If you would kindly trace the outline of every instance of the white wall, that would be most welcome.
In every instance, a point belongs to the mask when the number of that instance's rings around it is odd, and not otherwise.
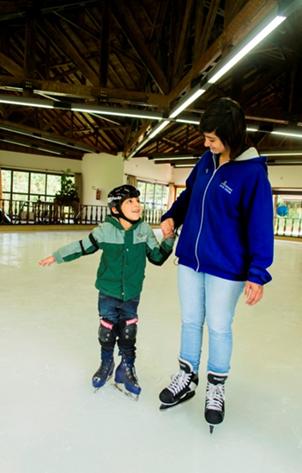
[[[269,177],[272,187],[277,188],[302,188],[302,166],[268,166],[268,171]],[[171,180],[176,185],[184,185],[187,178],[192,169],[186,168],[174,168],[172,172],[172,176]]]
[[[117,155],[117,156],[104,153],[98,154],[88,154],[84,155],[82,162],[83,188],[83,203],[90,205],[107,205],[107,195],[110,190],[115,187],[122,184],[124,181],[124,172],[123,159],[121,155]],[[101,200],[96,200],[96,190],[98,187],[101,191]]]
[[[139,179],[162,183],[167,185],[171,180],[171,168],[169,164],[155,164],[153,161],[146,158],[132,158],[124,161],[124,173],[127,174],[136,176]]]
[[[185,183],[186,180],[193,168],[173,168],[172,175],[172,179],[173,183],[177,186],[181,186],[186,184]]]
[[[37,155],[21,153],[12,152],[8,151],[0,150],[0,167],[3,166],[22,169],[31,170],[43,171],[45,172],[50,171],[63,172],[69,169],[73,172],[81,172],[81,161],[77,160],[54,157],[48,157],[41,155]]]
[[[296,187],[302,188],[302,166],[269,166],[268,169],[270,181],[273,188],[291,188],[289,187],[298,188]]]
[[[166,164],[155,164],[153,161],[146,158],[134,158],[124,161],[121,155],[111,155],[103,153],[97,154],[88,154],[84,155],[83,160],[76,160],[19,153],[0,150],[0,166],[41,171],[63,172],[69,169],[73,172],[78,173],[82,173],[83,179],[83,203],[94,205],[106,205],[106,198],[108,193],[112,188],[125,182],[127,174],[134,175],[139,179],[166,184],[173,182],[176,185],[183,185],[192,169],[186,168],[173,168]],[[269,166],[269,176],[272,187],[293,188],[302,187],[302,166]],[[95,199],[96,189],[101,188],[102,196],[101,201]]]
[[[116,156],[103,153],[99,154],[88,154],[84,155],[83,160],[76,160],[20,153],[8,152],[0,150],[0,167],[2,166],[37,171],[44,171],[63,172],[69,169],[75,173],[82,173],[83,183],[83,203],[94,205],[107,205],[107,193],[114,187],[122,184],[124,180],[123,165],[123,158],[120,156]],[[102,201],[96,200],[96,188],[100,188],[102,193]]]

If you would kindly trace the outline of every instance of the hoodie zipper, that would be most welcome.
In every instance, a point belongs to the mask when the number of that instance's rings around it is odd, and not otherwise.
[[[212,181],[219,168],[225,164],[227,163],[224,163],[216,168],[216,162],[214,156],[214,154],[212,154],[212,158],[214,166],[214,171],[205,189],[202,200],[201,215],[201,217],[199,229],[196,240],[195,247],[195,256],[197,263],[196,271],[198,272],[199,271],[200,263],[197,250],[201,232],[202,230],[204,218],[204,213],[205,199],[207,192],[208,188]]]

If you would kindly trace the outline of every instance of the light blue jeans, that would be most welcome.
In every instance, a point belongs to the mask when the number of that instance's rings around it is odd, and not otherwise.
[[[231,281],[207,274],[197,272],[190,268],[183,265],[178,265],[178,283],[182,316],[180,358],[191,363],[194,373],[198,372],[200,362],[204,322],[207,322],[209,338],[209,345],[207,370],[222,374],[227,374],[230,369],[230,363],[232,352],[232,323],[236,305],[244,286],[244,282]]]

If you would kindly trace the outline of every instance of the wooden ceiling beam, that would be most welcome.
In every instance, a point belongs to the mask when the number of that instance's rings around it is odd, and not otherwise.
[[[204,27],[202,32],[201,39],[200,49],[199,53],[202,54],[207,49],[209,40],[215,21],[220,2],[220,0],[214,0],[210,2],[210,4],[207,16],[204,23]]]
[[[24,125],[20,126],[13,122],[5,120],[0,120],[0,132],[17,133],[23,136],[31,136],[36,139],[40,142],[46,141],[52,142],[56,141],[56,144],[59,145],[65,146],[71,149],[74,147],[76,151],[82,148],[87,148],[86,152],[95,152],[95,148],[86,145],[82,142],[52,133],[46,132],[42,130],[37,128]]]
[[[186,49],[185,47],[185,42],[187,37],[189,22],[191,18],[192,11],[193,5],[193,0],[187,0],[185,3],[185,11],[183,15],[181,15],[181,27],[180,34],[177,30],[178,39],[176,51],[174,57],[173,70],[172,74],[172,78],[176,84],[175,79],[177,80],[179,76],[178,73],[182,68],[183,64],[182,56],[183,56]]]
[[[14,76],[23,76],[24,71],[22,67],[17,64],[13,59],[4,53],[0,51],[0,59],[1,67]]]
[[[99,71],[100,75],[100,79],[99,83],[101,87],[106,87],[108,78],[109,51],[110,43],[110,32],[111,12],[109,2],[108,0],[105,0],[102,10],[101,23],[100,59],[100,67]]]
[[[234,45],[243,40],[262,20],[278,6],[278,0],[249,0],[233,19],[225,29],[223,33],[218,37],[210,47],[195,60],[190,71],[184,77],[171,92],[167,97],[167,107],[172,105],[177,98],[186,91],[190,89],[192,80],[197,78],[204,71],[210,66],[213,65],[222,54],[226,48],[229,48]],[[145,133],[146,129],[142,127],[141,132],[137,133],[133,141],[129,143],[124,152],[126,156],[136,147],[137,143],[141,140]]]
[[[210,66],[214,64],[218,57],[222,55],[224,51],[244,39],[260,21],[278,6],[278,0],[249,0],[228,25],[223,32],[206,51],[199,56],[193,64],[191,69],[170,93],[168,99],[171,104],[181,93],[182,93],[189,88],[193,79],[195,79]]]
[[[83,99],[98,99],[123,101],[126,103],[131,103],[144,106],[164,107],[167,101],[166,97],[160,94],[121,89],[113,89],[104,87],[75,84],[71,84],[55,81],[32,79],[26,78],[23,74],[23,69],[13,63],[11,72],[14,77],[0,75],[0,88],[13,87],[17,89],[24,88],[26,84],[34,90],[40,90],[48,94],[64,98],[65,97]],[[13,73],[13,68],[16,68],[16,74]],[[0,62],[2,59],[2,54],[0,51]],[[5,60],[3,60],[1,66],[4,66]]]
[[[155,82],[160,91],[165,95],[168,91],[168,83],[165,75],[146,43],[146,40],[132,14],[127,5],[116,0],[111,0],[111,5],[113,16],[131,45],[137,53]]]
[[[62,49],[68,57],[70,57],[73,62],[78,68],[91,85],[99,85],[99,80],[98,76],[87,61],[85,57],[81,53],[76,46],[75,42],[70,39],[74,36],[67,24],[64,25],[64,28],[60,28],[56,25],[55,27],[51,22],[44,22],[43,26],[46,30],[47,34],[51,37],[55,38]],[[81,44],[81,40],[77,40],[78,44]]]
[[[20,19],[24,18],[28,13],[28,9],[24,3],[20,6],[18,1],[9,1],[5,2],[1,2],[0,22],[4,22],[9,20]],[[80,1],[68,2],[63,2],[59,1],[55,2],[51,5],[47,6],[41,6],[39,9],[40,14],[45,15],[52,13],[75,8],[80,7],[86,7],[95,5],[100,2],[96,0],[78,0]]]
[[[195,32],[194,37],[193,57],[194,61],[195,61],[197,57],[199,57],[202,45],[201,41],[202,37],[202,33],[204,21],[204,13],[203,9],[204,5],[204,0],[199,0],[201,1],[196,2],[195,10],[194,31]]]

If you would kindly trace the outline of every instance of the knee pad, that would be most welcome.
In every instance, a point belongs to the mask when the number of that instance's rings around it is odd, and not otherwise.
[[[124,345],[132,346],[135,342],[136,341],[137,327],[138,318],[134,318],[129,320],[120,322],[119,325],[119,338],[120,342]]]
[[[116,328],[114,324],[108,320],[102,318],[100,322],[100,324],[98,332],[98,337],[99,343],[103,346],[109,347],[113,347],[115,343],[117,333],[116,332]]]

